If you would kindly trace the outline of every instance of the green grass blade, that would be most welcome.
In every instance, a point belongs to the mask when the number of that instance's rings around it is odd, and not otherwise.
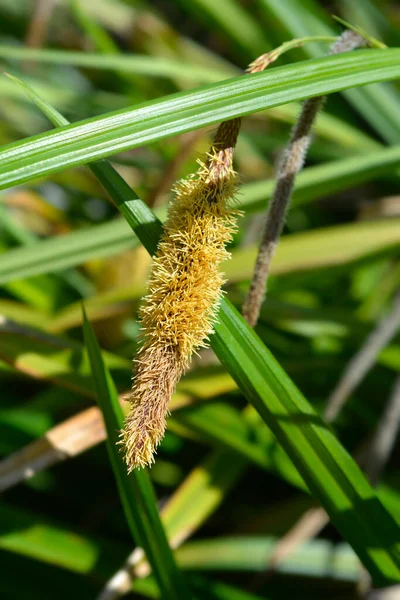
[[[400,219],[387,219],[352,223],[286,235],[282,238],[270,273],[277,275],[298,271],[327,268],[342,264],[346,264],[387,251],[397,246],[400,241]],[[137,247],[138,241],[125,221],[115,220],[101,225],[94,225],[87,229],[64,234],[54,239],[44,240],[30,248],[15,248],[0,256],[0,284],[13,285],[23,278],[56,272],[58,270],[78,266],[91,259],[111,256],[126,250]],[[240,281],[244,278],[250,278],[252,269],[257,253],[257,248],[253,245],[233,251],[232,258],[224,267],[224,271],[232,282]],[[143,233],[148,239],[149,247],[152,242],[150,236],[152,231],[158,232],[161,227],[161,221],[154,221],[155,215],[151,212],[151,218],[143,228]],[[252,197],[256,206],[261,207],[262,186],[256,183],[248,195],[245,185],[244,190],[246,204]],[[98,176],[108,191],[115,189],[119,176],[113,173],[115,181],[105,180],[104,172]],[[132,200],[132,206],[137,205],[144,219],[148,213],[138,204],[138,200]],[[298,199],[305,203],[305,190],[300,187]],[[126,300],[134,294],[132,288],[126,287]],[[128,206],[124,203],[121,207],[129,215]],[[120,191],[128,187],[125,182],[121,187]],[[166,211],[156,211],[163,217]],[[97,166],[91,165],[92,170],[96,172]],[[314,187],[311,180],[310,188]]]
[[[216,451],[203,462],[193,469],[162,510],[162,519],[168,533],[169,538],[174,544],[178,540],[186,539],[197,529],[201,526],[210,514],[218,507],[229,491],[234,485],[242,474],[247,464],[247,459],[226,451]]]
[[[242,571],[265,572],[268,561],[276,546],[276,539],[269,537],[241,537],[231,536],[227,538],[206,539],[191,541],[177,551],[180,563],[188,569],[206,571],[204,570],[231,571],[236,573]],[[349,546],[342,544],[336,545],[330,541],[317,539],[300,545],[277,566],[277,571],[301,575],[311,574],[315,577],[327,577],[335,579],[358,580],[360,565],[356,557]]]
[[[221,79],[221,71],[217,69],[198,66],[194,64],[167,58],[134,54],[128,55],[120,55],[57,50],[36,49],[24,48],[0,45],[0,58],[15,60],[29,60],[52,64],[69,65],[106,70],[116,70],[149,76],[171,78],[178,77],[191,80],[200,83],[211,83]]]
[[[4,263],[0,270],[0,283],[4,285],[5,282],[57,271],[81,264],[94,257],[108,257],[138,246],[138,240],[133,237],[124,220],[119,219],[110,223],[105,223],[86,229],[75,231],[40,242],[28,247],[21,247],[10,250],[2,255],[0,253],[0,263]]]
[[[90,575],[102,580],[118,568],[128,550],[125,545],[113,543],[106,539],[87,535],[46,519],[18,508],[2,503],[0,507],[0,516],[4,525],[0,534],[0,549],[30,557],[42,562],[54,565],[75,573]],[[215,570],[259,572],[265,571],[266,563],[278,540],[273,537],[244,537],[234,536],[228,538],[202,539],[189,542],[176,552],[181,568],[189,570]],[[347,544],[336,544],[326,540],[313,540],[300,547],[277,567],[277,571],[318,578],[328,576],[341,580],[357,580],[359,573],[359,564],[355,555]]]
[[[362,50],[352,53],[324,58],[272,69],[263,73],[233,79],[188,92],[184,92],[156,101],[63,127],[5,147],[0,153],[0,189],[5,188],[45,174],[92,161],[125,150],[235,117],[311,96],[324,94],[377,81],[392,79],[400,76],[400,49]]]
[[[322,197],[352,188],[352,187],[372,180],[376,178],[386,176],[393,177],[400,164],[400,146],[393,146],[361,156],[350,157],[342,160],[336,160],[303,169],[297,176],[292,201],[293,205],[305,204]],[[271,198],[275,183],[273,179],[259,181],[245,185],[239,191],[238,200],[241,208],[253,211],[265,209],[266,201]]]
[[[211,343],[214,350],[243,392],[273,432],[303,478],[310,490],[326,509],[331,519],[343,536],[352,546],[369,571],[376,586],[400,582],[400,564],[399,529],[393,518],[385,509],[354,461],[339,442],[327,425],[315,412],[272,356],[259,338],[227,300],[223,298]],[[153,253],[158,241],[158,236],[161,226],[150,209],[129,193],[123,215],[149,252]],[[111,192],[121,179],[108,164],[107,169],[102,174],[103,180]],[[118,187],[117,204],[124,204],[122,182]]]
[[[108,435],[107,444],[110,459],[117,482],[119,493],[126,517],[136,543],[142,546],[151,565],[154,574],[158,582],[164,598],[177,599],[191,598],[176,564],[160,520],[151,483],[146,470],[136,470],[132,475],[127,475],[126,468],[119,451],[119,432],[123,426],[123,415],[116,390],[109,374],[103,362],[98,344],[93,331],[84,313],[83,327],[85,340],[91,365],[94,385],[100,407],[103,413]]]
[[[365,153],[372,149],[379,149],[379,143],[356,127],[339,118],[327,113],[321,113],[315,126],[315,133],[345,146]],[[131,68],[131,57],[124,55],[115,55],[111,57],[98,54],[80,53],[35,49],[33,53],[34,58],[41,62],[58,64],[67,63],[75,64],[74,56],[77,55],[76,64],[78,65],[101,69],[106,67],[109,57],[120,70],[125,66],[129,69],[122,72],[127,80],[130,76],[129,68],[135,69],[136,60]],[[190,71],[197,83],[211,83],[241,74],[239,69],[224,63],[216,69],[208,66],[204,69],[204,75],[194,63]],[[57,103],[61,106],[66,103],[70,103],[77,93],[72,89],[66,90],[43,84],[42,80],[31,80],[31,84],[37,92],[46,97],[49,102]],[[291,123],[296,121],[299,111],[299,107],[296,103],[278,107],[269,112],[270,118],[286,121]],[[0,45],[0,58],[3,52],[6,57],[28,60],[31,56],[32,49],[13,47],[4,47]],[[0,79],[1,93],[7,96],[20,97],[19,90]],[[153,68],[157,65],[158,57],[152,57],[151,62]],[[146,75],[151,76],[153,70],[149,70]],[[150,57],[144,57],[147,61]]]

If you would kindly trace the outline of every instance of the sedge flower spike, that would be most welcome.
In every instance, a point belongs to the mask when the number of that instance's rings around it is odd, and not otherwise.
[[[224,281],[219,265],[231,256],[225,248],[236,229],[236,212],[229,207],[237,186],[237,176],[233,169],[233,153],[242,120],[238,118],[223,123],[219,126],[212,146],[204,162],[199,161],[198,172],[175,186],[175,197],[170,207],[149,280],[149,291],[141,309],[141,346],[134,361],[135,367],[132,390],[127,398],[131,406],[121,435],[128,471],[151,464],[157,447],[164,435],[169,402],[176,385],[190,363],[191,358],[197,349],[207,345],[208,336],[212,333]],[[313,39],[303,38],[284,44],[274,51],[261,56],[248,67],[247,73],[261,72],[287,50]]]
[[[196,174],[178,183],[175,188],[175,197],[170,206],[162,237],[159,243],[148,286],[149,290],[141,309],[141,345],[135,360],[135,373],[131,392],[127,398],[131,405],[122,435],[122,440],[128,470],[149,465],[154,461],[154,453],[164,435],[169,402],[176,385],[190,363],[191,357],[198,348],[206,346],[208,337],[212,332],[224,279],[220,271],[220,264],[231,256],[225,248],[236,228],[236,213],[229,206],[237,185],[237,176],[232,166],[233,152],[240,126],[240,118],[220,125],[213,144],[204,162],[199,161],[199,168]]]

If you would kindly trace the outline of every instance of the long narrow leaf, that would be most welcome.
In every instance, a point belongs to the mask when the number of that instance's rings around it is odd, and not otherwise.
[[[385,251],[398,245],[400,241],[400,219],[388,219],[352,223],[297,233],[284,236],[279,246],[271,271],[275,275],[303,270],[308,270],[344,264]],[[78,231],[74,231],[57,237],[44,240],[28,248],[14,248],[0,256],[0,284],[19,281],[24,278],[57,272],[59,270],[81,265],[94,258],[109,257],[138,246],[138,240],[124,220],[115,220]],[[251,270],[257,254],[257,248],[253,245],[242,249],[235,250],[232,254],[233,259],[224,266],[224,271],[232,281],[238,281],[251,276]],[[99,180],[104,180],[104,170],[96,165],[91,165],[92,170],[98,175]],[[256,183],[254,191],[256,197],[261,197],[262,187]],[[135,297],[132,290],[129,286],[126,290],[126,299]],[[118,189],[114,184],[114,189],[123,192],[129,186],[121,184]],[[156,212],[163,217],[166,211]],[[126,206],[122,204],[120,208],[126,210]]]
[[[98,401],[103,413],[108,435],[107,444],[110,459],[117,482],[122,504],[135,541],[142,546],[145,551],[161,590],[164,598],[173,600],[190,598],[188,590],[176,565],[163,528],[155,502],[155,497],[147,471],[143,470],[136,471],[128,477],[125,465],[118,450],[118,432],[123,426],[123,414],[113,382],[103,362],[98,344],[92,329],[84,313],[83,329],[92,369],[93,379]]]
[[[63,127],[5,147],[0,153],[0,190],[45,174],[92,161],[131,148],[239,116],[282,104],[373,82],[389,80],[400,76],[400,49],[362,50],[282,67],[245,77],[240,77],[187,92],[180,93],[135,107]]]
[[[47,50],[27,48],[22,48],[0,45],[0,58],[37,61],[65,65],[72,65],[105,70],[121,70],[126,72],[158,77],[179,77],[205,83],[214,82],[221,78],[221,71],[213,68],[203,67],[167,58],[134,54],[126,55],[119,55],[55,50]]]

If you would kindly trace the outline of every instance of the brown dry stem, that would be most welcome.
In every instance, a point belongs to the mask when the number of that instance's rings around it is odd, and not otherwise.
[[[296,176],[303,166],[311,140],[311,130],[316,117],[324,102],[325,97],[315,97],[305,101],[283,157],[278,173],[274,193],[268,208],[265,226],[261,241],[252,279],[248,293],[243,306],[243,316],[252,327],[256,325],[265,296],[272,258],[275,253],[284,224],[295,181]],[[363,44],[364,40],[360,35],[347,29],[332,46],[329,53],[330,55],[349,51]],[[258,65],[258,61],[255,61],[254,65]]]

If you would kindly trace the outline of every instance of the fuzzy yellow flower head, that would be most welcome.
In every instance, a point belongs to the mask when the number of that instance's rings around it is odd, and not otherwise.
[[[216,317],[223,279],[219,265],[230,256],[224,247],[231,239],[236,227],[235,215],[229,205],[236,189],[237,177],[232,167],[232,148],[222,149],[214,145],[205,163],[200,161],[197,173],[178,183],[154,262],[149,282],[149,291],[141,309],[141,345],[135,360],[135,371],[132,390],[129,396],[131,407],[122,436],[128,470],[154,462],[154,452],[164,435],[169,401],[177,383],[189,364],[195,350],[206,345]]]

